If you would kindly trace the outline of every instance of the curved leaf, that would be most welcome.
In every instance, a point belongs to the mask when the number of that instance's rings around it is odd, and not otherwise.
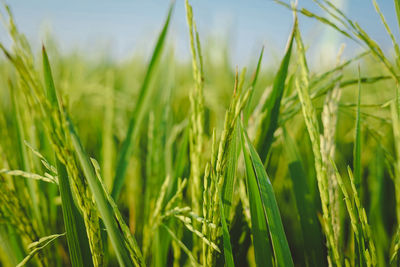
[[[268,260],[267,256],[268,240],[271,241],[276,266],[283,266],[287,267],[294,266],[290,250],[287,241],[280,215],[279,209],[275,197],[272,185],[260,158],[242,127],[242,143],[247,175],[248,189],[249,193],[253,235],[254,241],[254,247],[258,266],[266,266]],[[265,230],[255,234],[253,227],[263,226],[258,230]],[[262,262],[260,259],[261,257],[267,262]],[[269,227],[266,232],[265,226]]]

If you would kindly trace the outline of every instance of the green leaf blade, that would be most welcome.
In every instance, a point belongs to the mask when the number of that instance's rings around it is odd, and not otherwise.
[[[59,180],[59,187],[61,198],[61,205],[63,214],[66,233],[68,248],[70,255],[71,262],[72,266],[76,267],[85,266],[93,266],[90,255],[84,255],[89,257],[83,257],[83,252],[86,250],[82,247],[86,245],[87,249],[89,249],[89,244],[87,238],[86,233],[83,235],[79,235],[78,222],[84,227],[83,220],[74,204],[67,173],[65,166],[56,158],[57,164],[57,169]]]
[[[233,256],[231,243],[230,238],[229,230],[226,221],[224,209],[224,206],[222,202],[222,197],[219,198],[220,202],[219,203],[220,207],[221,221],[223,236],[223,245],[224,249],[225,265],[228,267],[233,267],[235,266]]]
[[[394,0],[395,7],[397,20],[398,22],[399,30],[400,28],[400,0]]]
[[[284,57],[281,62],[279,69],[274,79],[272,91],[269,97],[262,108],[262,112],[266,112],[265,116],[259,126],[259,130],[255,142],[257,150],[262,160],[265,161],[269,152],[271,146],[273,142],[274,133],[278,126],[278,119],[280,108],[285,86],[286,76],[287,78],[293,44],[295,29],[295,25],[289,38],[287,48]]]
[[[45,47],[46,46],[42,46],[43,67],[45,84],[45,91],[47,98],[53,106],[57,107],[58,103],[57,96],[52,73],[48,57]]]
[[[273,257],[268,228],[261,200],[255,175],[249,153],[245,147],[244,133],[242,128],[241,138],[244,158],[245,162],[247,177],[247,186],[250,210],[251,224],[251,230],[253,237],[253,241],[255,258],[257,266],[273,266]]]
[[[293,185],[293,189],[296,201],[298,212],[300,219],[300,223],[303,235],[304,249],[306,260],[309,266],[326,266],[327,264],[323,251],[324,243],[321,228],[317,218],[316,209],[311,193],[307,184],[306,174],[299,154],[297,145],[284,128],[284,139],[286,151],[288,155],[288,161],[289,159],[288,168]]]
[[[222,204],[223,202],[225,212],[224,213],[225,218],[229,221],[230,216],[232,208],[232,204],[234,188],[236,177],[236,172],[238,164],[238,161],[240,153],[240,131],[239,133],[240,128],[238,122],[236,124],[231,141],[229,145],[228,152],[227,172],[223,183],[222,190]]]
[[[133,263],[129,255],[129,253],[122,235],[117,225],[112,208],[106,197],[106,193],[100,182],[97,178],[91,163],[83,147],[70,119],[67,116],[67,120],[72,143],[77,155],[83,171],[93,195],[99,212],[104,223],[112,244],[115,250],[119,264],[122,266],[133,266]]]
[[[247,148],[250,153],[250,157],[258,188],[262,203],[264,214],[267,221],[271,240],[277,266],[294,266],[291,254],[281,219],[279,210],[272,185],[261,160],[255,149],[251,143],[245,132],[244,132]]]
[[[69,252],[72,266],[93,266],[92,258],[90,254],[88,239],[85,232],[83,235],[81,230],[85,228],[83,220],[74,203],[68,175],[66,168],[56,157],[56,161],[58,176],[58,180],[61,199],[61,204],[63,215]],[[48,57],[44,45],[42,49],[43,61],[43,68],[44,74],[46,95],[52,106],[56,109],[58,109],[58,101],[50,65]]]
[[[130,119],[127,133],[122,145],[121,151],[118,158],[111,196],[116,200],[117,200],[123,186],[130,157],[132,153],[134,142],[136,138],[141,124],[144,117],[148,100],[150,94],[149,87],[150,82],[158,61],[159,61],[164,45],[172,14],[175,2],[173,2],[170,7],[164,26],[159,36],[146,72],[135,107]]]
[[[251,101],[255,90],[255,86],[257,82],[261,67],[264,51],[264,47],[262,47],[257,64],[256,69],[253,76],[252,80],[251,85],[252,90],[250,94],[249,99],[245,108],[245,113],[244,111],[245,116],[244,121],[245,121],[245,125],[247,125],[249,118],[251,114]]]

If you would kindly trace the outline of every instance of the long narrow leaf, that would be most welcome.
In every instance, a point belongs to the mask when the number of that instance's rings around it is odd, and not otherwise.
[[[249,202],[251,222],[251,230],[253,237],[253,242],[255,258],[257,266],[273,266],[273,257],[271,243],[266,220],[259,192],[255,175],[250,157],[248,152],[245,148],[245,142],[243,133],[241,133],[241,138],[244,158],[245,162],[247,177],[247,187]]]
[[[255,89],[256,88],[254,88],[258,79],[259,73],[261,68],[261,64],[263,56],[264,51],[264,47],[262,47],[258,61],[257,66],[252,79],[251,86],[252,89],[250,94],[249,99],[246,106],[244,114],[245,114],[245,118],[244,120],[246,125],[247,125],[251,112],[250,107],[251,109],[251,102]]]
[[[240,128],[238,122],[236,124],[231,141],[229,144],[228,153],[227,171],[226,176],[223,182],[222,189],[222,200],[224,207],[225,212],[224,213],[226,219],[229,220],[232,207],[232,201],[235,181],[236,179],[236,173],[240,151],[240,131],[239,133]]]
[[[309,188],[307,184],[306,174],[298,150],[297,145],[285,129],[284,131],[285,148],[287,152],[289,161],[288,166],[291,179],[292,179],[294,195],[295,195],[298,212],[300,219],[300,223],[303,235],[304,249],[306,260],[309,266],[326,266],[326,258],[323,253],[324,242],[322,236],[321,228],[319,224],[313,199]]]
[[[131,257],[137,265],[142,266],[144,265],[144,261],[136,241],[130,231],[129,227],[125,223],[121,214],[117,206],[111,196],[107,193],[100,174],[100,167],[98,163],[94,158],[90,158],[93,167],[97,178],[98,183],[101,185],[101,188],[110,206],[111,206],[116,223],[122,234],[125,242],[127,244],[127,248],[129,252]]]
[[[256,138],[255,143],[259,154],[264,163],[265,159],[266,160],[269,150],[273,142],[274,133],[278,126],[278,119],[280,107],[285,85],[286,77],[287,77],[290,60],[294,37],[295,27],[297,26],[293,26],[292,32],[289,38],[285,54],[283,58],[279,69],[275,77],[272,90],[269,97],[262,108],[262,112],[264,113],[264,117],[259,126],[259,129]]]
[[[397,19],[398,20],[399,30],[400,28],[400,0],[394,0],[395,7]]]
[[[246,156],[246,169],[248,174],[254,173],[247,178],[255,178],[258,189],[258,192],[253,192],[259,194],[263,211],[264,218],[267,222],[270,237],[274,253],[276,266],[294,266],[290,250],[287,241],[280,215],[279,209],[275,197],[274,191],[272,185],[261,160],[255,149],[251,143],[245,131],[243,129],[242,134],[245,141],[243,148],[250,156]],[[251,166],[249,163],[249,157],[251,161]]]
[[[226,221],[224,211],[224,206],[222,202],[222,195],[219,199],[220,211],[221,217],[221,221],[223,236],[223,245],[224,249],[225,265],[228,267],[235,267],[234,263],[232,249],[230,238],[229,230]]]
[[[79,218],[79,213],[73,202],[72,192],[71,191],[67,173],[65,166],[57,159],[57,169],[60,179],[59,186],[61,198],[61,205],[63,214],[66,233],[69,252],[72,266],[89,266],[83,263],[89,261],[92,266],[91,257],[83,257],[82,253],[83,251],[84,242],[89,246],[87,238],[84,241],[83,236],[79,236],[78,223],[84,224],[82,218]]]
[[[76,152],[84,174],[94,197],[95,201],[104,223],[112,244],[115,250],[119,264],[122,266],[133,266],[133,263],[130,257],[121,232],[116,223],[112,208],[108,201],[103,187],[95,175],[94,170],[87,155],[73,126],[71,121],[67,116],[67,120],[73,146]]]
[[[88,239],[85,232],[83,235],[81,229],[84,229],[84,223],[82,218],[74,203],[71,189],[66,167],[56,158],[58,178],[58,183],[60,192],[62,209],[69,252],[72,266],[94,266],[90,256]],[[46,95],[51,104],[57,108],[58,104],[57,96],[48,57],[45,49],[43,45],[43,66],[45,82]]]
[[[128,164],[139,129],[144,117],[146,109],[146,103],[148,102],[150,93],[149,89],[149,85],[153,75],[154,71],[163,49],[172,12],[175,2],[173,2],[170,7],[164,26],[159,36],[144,78],[137,101],[130,120],[127,133],[122,145],[121,151],[118,158],[111,196],[116,200],[117,200],[124,182]]]

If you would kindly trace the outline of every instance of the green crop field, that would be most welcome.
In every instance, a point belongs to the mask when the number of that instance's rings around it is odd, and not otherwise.
[[[10,8],[2,4],[0,11],[4,27],[12,40],[11,44],[0,43],[0,266],[286,266],[400,266],[400,228],[400,49],[393,32],[399,31],[389,27],[376,1],[372,1],[379,18],[375,23],[383,25],[393,44],[392,53],[373,40],[365,29],[327,0],[315,0],[312,11],[295,4],[276,0],[276,5],[283,5],[293,17],[292,31],[287,38],[286,50],[278,65],[263,66],[263,48],[249,68],[237,69],[227,56],[215,61],[196,25],[196,12],[187,0],[171,4],[158,35],[153,37],[152,54],[121,62],[90,60],[78,53],[63,55],[52,42],[45,42],[41,51],[34,51],[24,35],[17,27]],[[336,63],[324,68],[311,68],[306,60],[315,52],[308,47],[298,22],[304,19],[313,20],[322,26],[333,29],[359,46],[363,52],[346,58],[338,50]],[[191,54],[191,62],[178,61],[175,48],[167,40],[175,5],[185,5],[188,43]],[[395,10],[391,10],[400,28],[400,0],[394,0]]]

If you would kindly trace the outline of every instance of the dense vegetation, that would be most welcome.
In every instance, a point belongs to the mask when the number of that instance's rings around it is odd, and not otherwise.
[[[192,60],[186,63],[176,61],[174,48],[166,43],[170,19],[175,3],[171,5],[149,60],[138,57],[118,63],[100,60],[93,62],[79,54],[61,55],[54,43],[46,42],[40,54],[33,53],[27,40],[17,29],[9,7],[2,8],[2,16],[12,41],[11,47],[0,44],[4,56],[0,61],[0,266],[134,266],[378,266],[399,265],[400,240],[400,49],[375,0],[373,4],[393,43],[393,53],[387,53],[355,22],[326,0],[314,0],[320,12],[314,13],[299,6],[277,1],[293,14],[293,26],[283,58],[279,65],[261,66],[263,51],[260,47],[259,60],[246,69],[236,70],[221,47],[222,60],[213,58],[211,48],[204,44],[196,27],[194,11],[186,0],[188,35]],[[328,68],[308,69],[306,42],[302,40],[297,18],[315,20],[339,32],[359,45],[365,52],[345,60],[338,50],[337,63]],[[394,0],[395,10],[400,27],[400,0]]]

